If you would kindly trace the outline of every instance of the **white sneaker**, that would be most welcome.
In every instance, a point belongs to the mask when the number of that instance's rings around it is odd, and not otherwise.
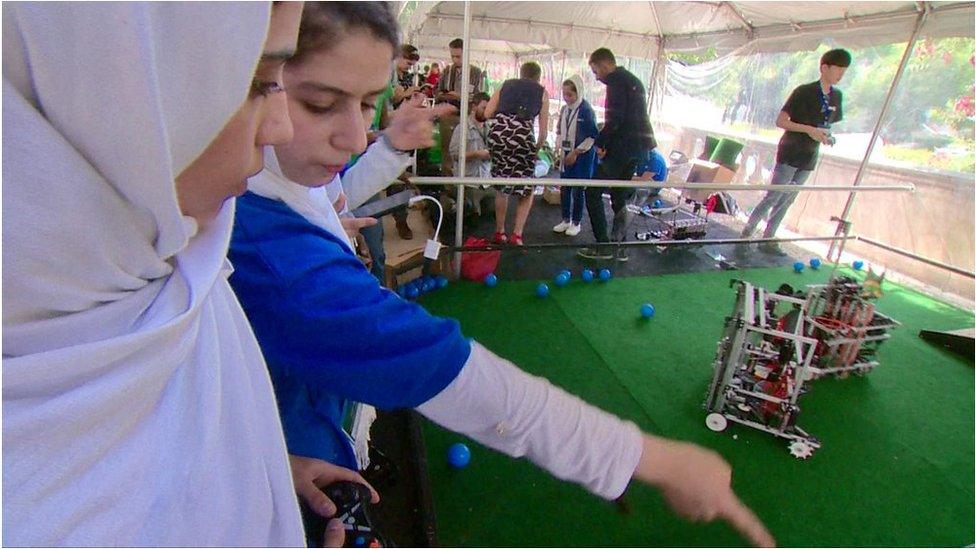
[[[579,234],[581,230],[581,225],[575,224],[571,224],[565,231],[566,236],[575,236]]]
[[[557,233],[561,233],[566,232],[571,225],[571,223],[567,221],[561,221],[560,223],[554,226],[552,230]]]

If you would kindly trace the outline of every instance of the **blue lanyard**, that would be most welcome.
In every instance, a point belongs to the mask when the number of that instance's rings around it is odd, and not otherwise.
[[[830,97],[832,93],[832,86],[831,91],[826,94],[825,95],[822,89],[822,86],[818,85],[818,90],[821,103],[821,111],[824,119],[823,122],[825,127],[828,126],[830,117]]]

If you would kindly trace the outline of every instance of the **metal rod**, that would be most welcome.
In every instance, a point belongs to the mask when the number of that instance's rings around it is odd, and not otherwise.
[[[916,23],[901,59],[900,63],[890,86],[879,114],[866,150],[855,176],[853,186],[858,187],[861,183],[878,139],[892,101],[908,63],[923,25],[927,18],[929,12],[928,3],[917,17]],[[853,191],[848,197],[838,223],[836,234],[840,234],[843,230],[843,224],[848,222],[856,197]],[[832,244],[827,253],[828,261],[832,258],[835,248]],[[837,260],[840,260],[840,253],[837,253]]]
[[[699,190],[762,191],[786,192],[849,191],[853,192],[892,191],[914,192],[916,187],[912,184],[875,185],[868,186],[830,185],[807,186],[760,184],[752,185],[717,183],[679,183],[644,181],[639,182],[615,180],[578,179],[500,178],[487,179],[460,177],[428,177],[410,177],[410,183],[418,185],[469,185],[506,186],[513,185],[536,186],[555,185],[577,187],[613,187],[642,189],[649,188],[667,188]]]
[[[658,247],[715,245],[732,244],[750,244],[770,242],[829,241],[848,239],[856,239],[856,236],[813,236],[809,237],[768,238],[748,239],[743,238],[723,239],[675,240],[643,241],[626,241],[603,244],[624,247],[634,247],[653,246]],[[557,249],[580,248],[593,245],[574,243],[546,243],[544,244],[527,244],[519,246],[507,244],[502,245],[494,244],[478,247],[448,247],[453,251],[475,251],[547,249]]]
[[[648,92],[647,114],[650,119],[654,110],[654,103],[657,97],[658,80],[661,78],[662,71],[666,69],[665,39],[662,35],[657,38],[657,45],[658,49],[657,54],[651,74]],[[653,1],[651,4],[653,10]],[[654,12],[656,17],[656,9]]]
[[[918,261],[961,275],[971,278],[976,278],[976,272],[970,271],[923,256],[919,255],[897,247],[886,244],[864,236],[858,235],[856,239],[857,240]]]
[[[468,114],[470,75],[470,53],[472,45],[470,41],[470,25],[471,17],[469,0],[465,0],[464,7],[464,16],[462,62],[459,127],[454,130],[461,129],[458,167],[461,177],[466,174],[466,163],[468,124],[467,125]],[[455,246],[461,246],[463,241],[464,191],[464,185],[457,186],[456,203]],[[461,259],[460,254],[456,253],[454,259],[454,276],[459,278],[460,274]],[[449,151],[442,150],[441,155],[449,154]]]

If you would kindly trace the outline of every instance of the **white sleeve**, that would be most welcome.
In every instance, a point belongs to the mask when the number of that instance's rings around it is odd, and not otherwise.
[[[410,154],[397,151],[391,147],[385,137],[376,140],[350,169],[343,174],[342,180],[347,200],[347,205],[350,210],[357,208],[378,192],[388,187],[405,169],[413,161]]]
[[[416,409],[429,419],[446,428],[466,435],[489,447],[514,457],[526,457],[558,478],[579,483],[593,493],[608,500],[617,498],[623,493],[635,471],[643,451],[642,434],[636,425],[592,406],[541,378],[527,374],[508,361],[494,354],[476,342],[472,342],[471,354],[458,376],[440,393]]]
[[[593,137],[588,137],[581,142],[575,149],[580,153],[585,153],[589,151],[592,147],[595,141]]]

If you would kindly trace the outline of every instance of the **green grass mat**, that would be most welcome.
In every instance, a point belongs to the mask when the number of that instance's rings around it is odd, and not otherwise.
[[[580,282],[578,270],[567,288],[554,288],[546,300],[534,296],[536,281],[502,282],[493,290],[474,283],[457,283],[421,299],[431,313],[458,318],[465,333],[534,374],[545,376],[557,385],[656,434],[692,441],[717,450],[733,465],[735,490],[761,517],[783,546],[963,546],[974,542],[974,370],[971,362],[920,340],[918,330],[972,327],[973,315],[888,283],[877,309],[903,323],[879,351],[880,366],[864,378],[819,379],[800,401],[802,412],[797,423],[824,443],[809,461],[798,461],[789,454],[784,440],[735,424],[719,435],[706,429],[701,405],[710,380],[716,343],[735,298],[728,280],[737,277],[771,289],[786,281],[795,287],[827,281],[828,269],[795,274],[784,268],[614,279],[607,284]],[[745,542],[725,524],[695,525],[674,517],[653,490],[632,484],[628,496],[634,513],[627,515],[576,486],[555,479],[525,460],[514,460],[427,423],[425,430],[440,544],[446,546],[714,546],[741,545]],[[448,445],[464,440],[473,450],[472,464],[459,472],[448,468],[445,457]],[[641,320],[638,308],[646,301],[656,305],[655,319]]]

